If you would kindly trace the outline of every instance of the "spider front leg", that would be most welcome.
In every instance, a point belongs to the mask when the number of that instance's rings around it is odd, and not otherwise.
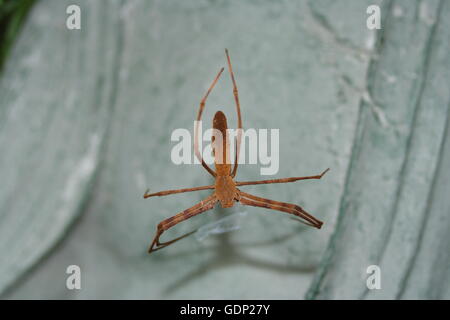
[[[265,208],[284,212],[292,214],[304,220],[300,220],[300,221],[310,226],[320,229],[323,224],[323,222],[317,219],[308,213],[298,205],[276,201],[259,197],[243,192],[239,190],[239,200],[242,204],[252,206]]]
[[[151,253],[158,250],[168,246],[169,245],[188,236],[196,231],[195,230],[172,240],[164,242],[160,242],[159,240],[162,234],[169,229],[179,223],[190,218],[213,208],[217,201],[216,195],[213,194],[190,208],[183,211],[178,214],[163,221],[158,224],[157,228],[157,232],[149,248],[148,252]]]

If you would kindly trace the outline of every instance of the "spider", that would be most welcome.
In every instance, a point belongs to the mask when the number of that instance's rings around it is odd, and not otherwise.
[[[194,153],[203,166],[215,179],[215,184],[211,185],[198,187],[163,191],[149,194],[149,190],[145,191],[144,198],[211,189],[215,190],[212,194],[200,202],[176,215],[164,220],[158,224],[156,234],[148,250],[149,254],[163,248],[195,232],[195,230],[172,240],[160,243],[160,236],[166,231],[179,223],[213,208],[219,201],[223,208],[231,208],[237,201],[244,205],[271,209],[292,214],[302,219],[295,219],[310,226],[320,229],[323,223],[308,213],[298,205],[258,197],[240,190],[237,186],[294,182],[299,180],[316,179],[321,179],[329,169],[327,169],[320,174],[314,176],[296,177],[268,180],[238,182],[234,180],[237,172],[240,146],[242,135],[242,123],[238,91],[228,51],[225,49],[228,67],[232,82],[238,120],[237,124],[239,129],[236,136],[236,149],[234,166],[231,170],[231,163],[229,159],[229,141],[227,130],[227,119],[222,111],[216,111],[213,120],[213,147],[214,163],[216,171],[212,170],[204,161],[199,151],[198,142],[198,123],[201,119],[207,98],[225,69],[221,68],[200,103],[197,118],[194,128]]]

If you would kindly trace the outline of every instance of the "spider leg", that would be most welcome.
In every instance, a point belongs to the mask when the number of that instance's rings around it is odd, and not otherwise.
[[[159,240],[162,234],[169,229],[174,226],[181,222],[190,218],[213,208],[217,201],[216,195],[213,194],[190,208],[183,211],[174,216],[160,222],[157,227],[157,232],[148,250],[149,253],[166,247],[171,244],[188,236],[196,231],[195,230],[172,240],[164,242],[160,242]]]
[[[205,186],[190,188],[179,189],[162,191],[150,194],[149,191],[151,190],[147,189],[143,197],[146,198],[157,196],[163,196],[180,193],[190,192],[204,190],[210,189],[214,189],[216,187],[213,185],[208,185],[210,186]]]
[[[205,106],[206,101],[210,93],[214,87],[222,73],[224,69],[225,68],[221,68],[221,69],[218,73],[207,91],[205,95],[202,99],[200,103],[199,109],[197,117],[195,124],[194,133],[194,152],[197,158],[201,163],[204,168],[213,176],[215,177],[216,173],[206,164],[202,157],[202,156],[199,151],[198,140],[198,122],[201,121],[203,110]]]
[[[235,158],[239,160],[239,154],[242,136],[242,120],[241,115],[239,98],[238,91],[234,75],[232,68],[231,62],[228,51],[226,48],[225,51],[227,59],[229,71],[230,73],[233,86],[233,91],[236,107],[238,122],[238,126],[237,124],[238,129],[236,145],[236,154]],[[234,178],[236,175],[238,166],[238,162],[236,159],[231,175]]]
[[[317,219],[308,213],[298,205],[276,201],[259,197],[243,192],[239,190],[239,194],[240,198],[238,199],[242,204],[252,206],[266,208],[279,211],[285,212],[296,216],[302,219],[301,222],[314,227],[320,229],[323,223],[323,222]]]
[[[285,183],[294,182],[299,180],[316,179],[321,179],[330,169],[328,168],[320,174],[318,175],[313,176],[297,177],[286,178],[269,180],[251,181],[240,182],[236,182],[236,186],[252,185],[263,184],[281,183]]]

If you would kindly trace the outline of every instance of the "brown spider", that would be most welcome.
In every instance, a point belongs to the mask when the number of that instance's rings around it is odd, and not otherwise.
[[[159,223],[157,227],[157,232],[149,248],[148,252],[150,253],[165,247],[195,232],[196,230],[167,242],[160,242],[159,239],[163,232],[183,221],[213,208],[218,201],[224,209],[232,207],[237,200],[242,204],[257,207],[272,209],[292,214],[303,219],[298,221],[320,229],[323,223],[303,210],[300,206],[259,197],[246,193],[238,189],[237,186],[262,184],[294,182],[299,180],[314,179],[321,179],[329,169],[327,169],[319,175],[302,177],[295,177],[270,180],[235,182],[234,178],[237,172],[242,130],[238,130],[236,138],[236,144],[235,161],[233,169],[231,171],[231,163],[229,159],[229,140],[227,134],[227,119],[222,111],[216,112],[213,121],[213,127],[214,131],[212,139],[213,143],[214,162],[216,170],[216,173],[205,163],[199,151],[198,144],[198,123],[201,119],[206,100],[208,96],[218,80],[224,69],[222,67],[200,103],[197,119],[194,130],[194,150],[196,156],[203,166],[215,179],[215,184],[213,185],[182,189],[162,191],[150,194],[146,191],[144,198],[156,196],[162,196],[179,193],[211,189],[215,189],[215,192],[205,199],[190,208],[183,211]],[[238,92],[227,48],[225,50],[230,74],[233,85],[233,92],[235,100],[238,119],[238,129],[242,129],[242,124]]]

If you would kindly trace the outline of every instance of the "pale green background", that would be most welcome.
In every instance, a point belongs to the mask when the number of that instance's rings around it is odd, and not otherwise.
[[[41,0],[34,6],[4,68],[0,83],[0,290],[3,298],[56,298],[219,299],[386,298],[450,298],[450,201],[448,196],[450,181],[450,133],[447,126],[450,97],[450,1],[327,0],[311,1],[81,1]],[[223,48],[230,49],[241,98],[244,128],[280,128],[280,177],[317,174],[329,166],[332,170],[323,180],[281,185],[244,187],[250,193],[299,204],[326,223],[321,231],[300,225],[286,215],[262,209],[248,208],[240,230],[198,241],[193,236],[151,256],[145,253],[158,222],[188,207],[205,197],[210,191],[143,200],[144,189],[158,190],[209,184],[212,178],[198,165],[175,166],[170,160],[170,133],[177,128],[192,128],[199,100],[218,69],[226,64]],[[219,107],[228,115],[230,125],[236,123],[229,77],[226,73],[209,99],[204,116],[207,124]],[[180,234],[217,219],[229,211],[218,209],[181,224],[171,235]],[[67,4],[79,4],[82,11],[82,30],[73,32],[65,27]],[[374,32],[366,28],[366,6],[375,3],[382,7],[382,29]],[[66,290],[66,267],[74,263],[82,268],[82,290]],[[382,269],[382,290],[367,291],[366,268],[375,263]],[[262,179],[257,165],[240,166],[238,180]]]

